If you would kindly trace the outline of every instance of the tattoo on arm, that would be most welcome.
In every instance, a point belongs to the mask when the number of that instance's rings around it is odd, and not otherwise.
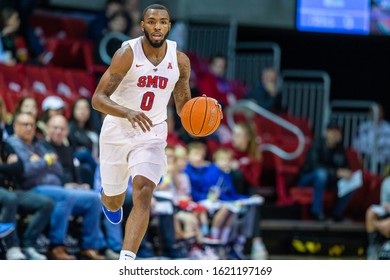
[[[109,80],[103,91],[105,95],[110,96],[115,90],[118,86],[122,80],[123,79],[123,75],[116,73],[111,73],[109,77]]]
[[[180,69],[180,76],[174,90],[174,94],[175,102],[177,103],[181,102],[185,102],[191,98],[191,94],[189,85],[190,71],[190,63],[188,58],[187,58],[185,59],[184,59],[179,67]]]

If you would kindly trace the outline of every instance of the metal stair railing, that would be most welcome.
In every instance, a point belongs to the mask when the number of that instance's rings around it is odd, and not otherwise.
[[[331,79],[327,72],[319,70],[284,70],[281,72],[282,80],[282,107],[287,109],[289,115],[293,116],[307,118],[314,133],[314,139],[322,138],[323,134],[329,114],[330,86]]]
[[[287,121],[275,114],[263,108],[252,101],[248,100],[241,100],[234,105],[227,108],[227,120],[229,127],[233,128],[235,124],[234,117],[234,113],[241,109],[248,110],[252,111],[258,114],[280,126],[293,133],[298,139],[298,144],[295,150],[291,152],[286,151],[273,144],[268,143],[259,145],[260,151],[268,151],[273,153],[281,158],[285,160],[292,160],[297,158],[304,152],[305,142],[305,137],[302,131],[295,125]]]
[[[205,15],[201,16],[194,16],[187,20],[188,31],[187,42],[187,51],[195,52],[199,57],[210,58],[218,53],[226,56],[228,61],[226,77],[233,80],[234,76],[234,69],[236,41],[238,24],[236,18],[231,16],[210,16]]]
[[[257,86],[260,79],[261,79],[262,73],[266,68],[271,68],[278,72],[280,71],[281,57],[281,51],[280,47],[277,43],[271,42],[237,42],[235,52],[235,60],[233,66],[235,70],[235,79],[243,82],[247,85],[253,88]]]
[[[374,135],[376,135],[378,130],[379,112],[380,111],[378,103],[366,100],[333,100],[330,104],[330,118],[337,122],[343,130],[343,144],[345,148],[353,148],[354,140],[358,133],[360,125],[365,122],[370,121]],[[364,155],[363,160],[363,166],[375,174],[382,174],[385,163],[381,163],[378,158],[378,136],[373,136],[372,151],[369,155]]]

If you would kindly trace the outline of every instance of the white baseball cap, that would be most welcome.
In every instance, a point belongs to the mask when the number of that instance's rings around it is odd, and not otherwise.
[[[62,108],[65,108],[65,103],[60,97],[56,96],[49,96],[45,98],[42,103],[42,110],[45,111],[50,110],[48,109],[54,110],[58,110]]]

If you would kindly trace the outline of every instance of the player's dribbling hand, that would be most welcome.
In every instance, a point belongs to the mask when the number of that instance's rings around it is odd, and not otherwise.
[[[143,112],[139,112],[131,110],[130,110],[127,116],[128,121],[132,124],[133,128],[136,128],[137,125],[141,128],[143,132],[151,131],[150,130],[153,125],[152,122]]]
[[[201,95],[210,99],[213,100],[218,107],[220,111],[221,119],[223,119],[222,107],[216,99],[210,97],[206,97],[208,96],[205,94],[203,94]]]

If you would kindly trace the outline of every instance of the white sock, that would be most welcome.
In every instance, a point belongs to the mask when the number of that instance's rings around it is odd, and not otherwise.
[[[136,256],[136,254],[130,251],[126,250],[121,250],[120,255],[119,261],[120,260],[135,260]]]

